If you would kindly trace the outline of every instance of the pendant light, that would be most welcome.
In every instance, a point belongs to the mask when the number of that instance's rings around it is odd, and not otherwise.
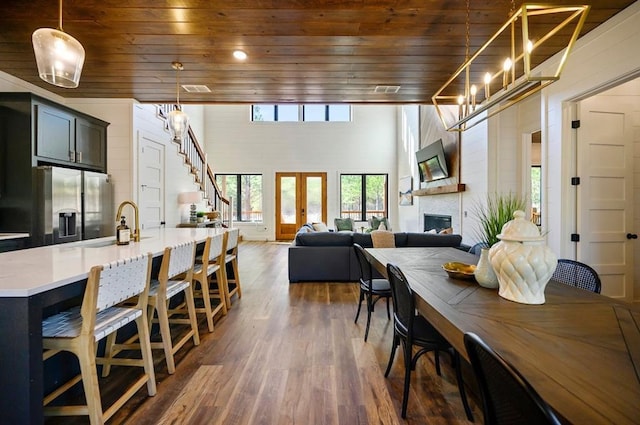
[[[79,41],[63,31],[62,22],[62,0],[59,0],[59,25],[58,29],[46,28],[37,29],[32,36],[32,40],[39,76],[43,80],[55,86],[66,88],[76,88],[79,83],[85,57],[85,50]]]
[[[176,109],[170,112],[167,117],[167,124],[172,140],[179,141],[183,140],[187,134],[189,126],[189,116],[180,110],[179,95],[180,90],[179,81],[179,72],[184,69],[182,63],[176,61],[172,62],[172,66],[176,71],[176,82],[177,102]]]

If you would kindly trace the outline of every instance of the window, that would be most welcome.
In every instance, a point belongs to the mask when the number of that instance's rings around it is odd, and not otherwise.
[[[384,217],[388,217],[387,200],[388,191],[386,174],[342,174],[340,178],[340,192],[341,218],[351,218],[357,221],[367,221],[371,216]]]
[[[301,121],[308,122],[347,122],[351,121],[351,106],[339,104],[337,105],[317,104],[304,105],[292,104],[264,104],[262,105],[252,105],[252,121],[273,122],[297,122]]]
[[[319,121],[342,122],[349,122],[351,117],[350,114],[350,105],[303,105],[303,121]]]
[[[232,204],[232,212],[235,221],[242,222],[263,222],[262,209],[262,175],[256,174],[215,174],[216,181],[225,198],[231,198]]]

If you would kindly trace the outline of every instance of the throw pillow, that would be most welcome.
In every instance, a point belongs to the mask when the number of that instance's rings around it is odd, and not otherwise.
[[[377,229],[378,230],[387,230],[387,228],[384,221],[381,221]]]
[[[450,227],[448,228],[443,229],[438,233],[441,234],[451,234],[453,233],[453,229]]]
[[[373,230],[371,234],[372,243],[374,248],[396,248],[395,242],[395,238],[394,233],[389,231],[383,230]]]
[[[328,232],[328,228],[325,223],[321,222],[317,222],[319,223],[314,223],[312,224],[315,231],[324,232]]]
[[[335,219],[334,220],[334,224],[337,231],[353,231],[353,220],[350,218],[337,218]]]

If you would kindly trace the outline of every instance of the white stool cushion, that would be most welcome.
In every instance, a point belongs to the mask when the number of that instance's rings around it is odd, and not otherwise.
[[[167,282],[167,291],[166,295],[167,299],[171,298],[185,289],[190,286],[190,282],[186,281],[178,280],[171,280]],[[153,280],[150,287],[149,292],[149,296],[157,296],[159,288],[159,281]]]

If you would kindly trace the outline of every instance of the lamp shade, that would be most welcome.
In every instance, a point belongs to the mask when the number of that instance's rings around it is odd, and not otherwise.
[[[189,126],[189,116],[180,110],[177,109],[170,112],[167,117],[167,121],[168,129],[170,133],[172,140],[178,141],[184,139],[187,134]]]
[[[42,28],[35,30],[32,36],[32,41],[39,75],[41,79],[53,85],[65,88],[75,88],[78,86],[85,58],[85,51],[82,45],[74,38],[68,34],[62,31],[50,28]]]
[[[198,203],[202,201],[201,193],[196,191],[192,192],[184,192],[179,194],[179,198],[178,200],[180,204],[194,204]]]

